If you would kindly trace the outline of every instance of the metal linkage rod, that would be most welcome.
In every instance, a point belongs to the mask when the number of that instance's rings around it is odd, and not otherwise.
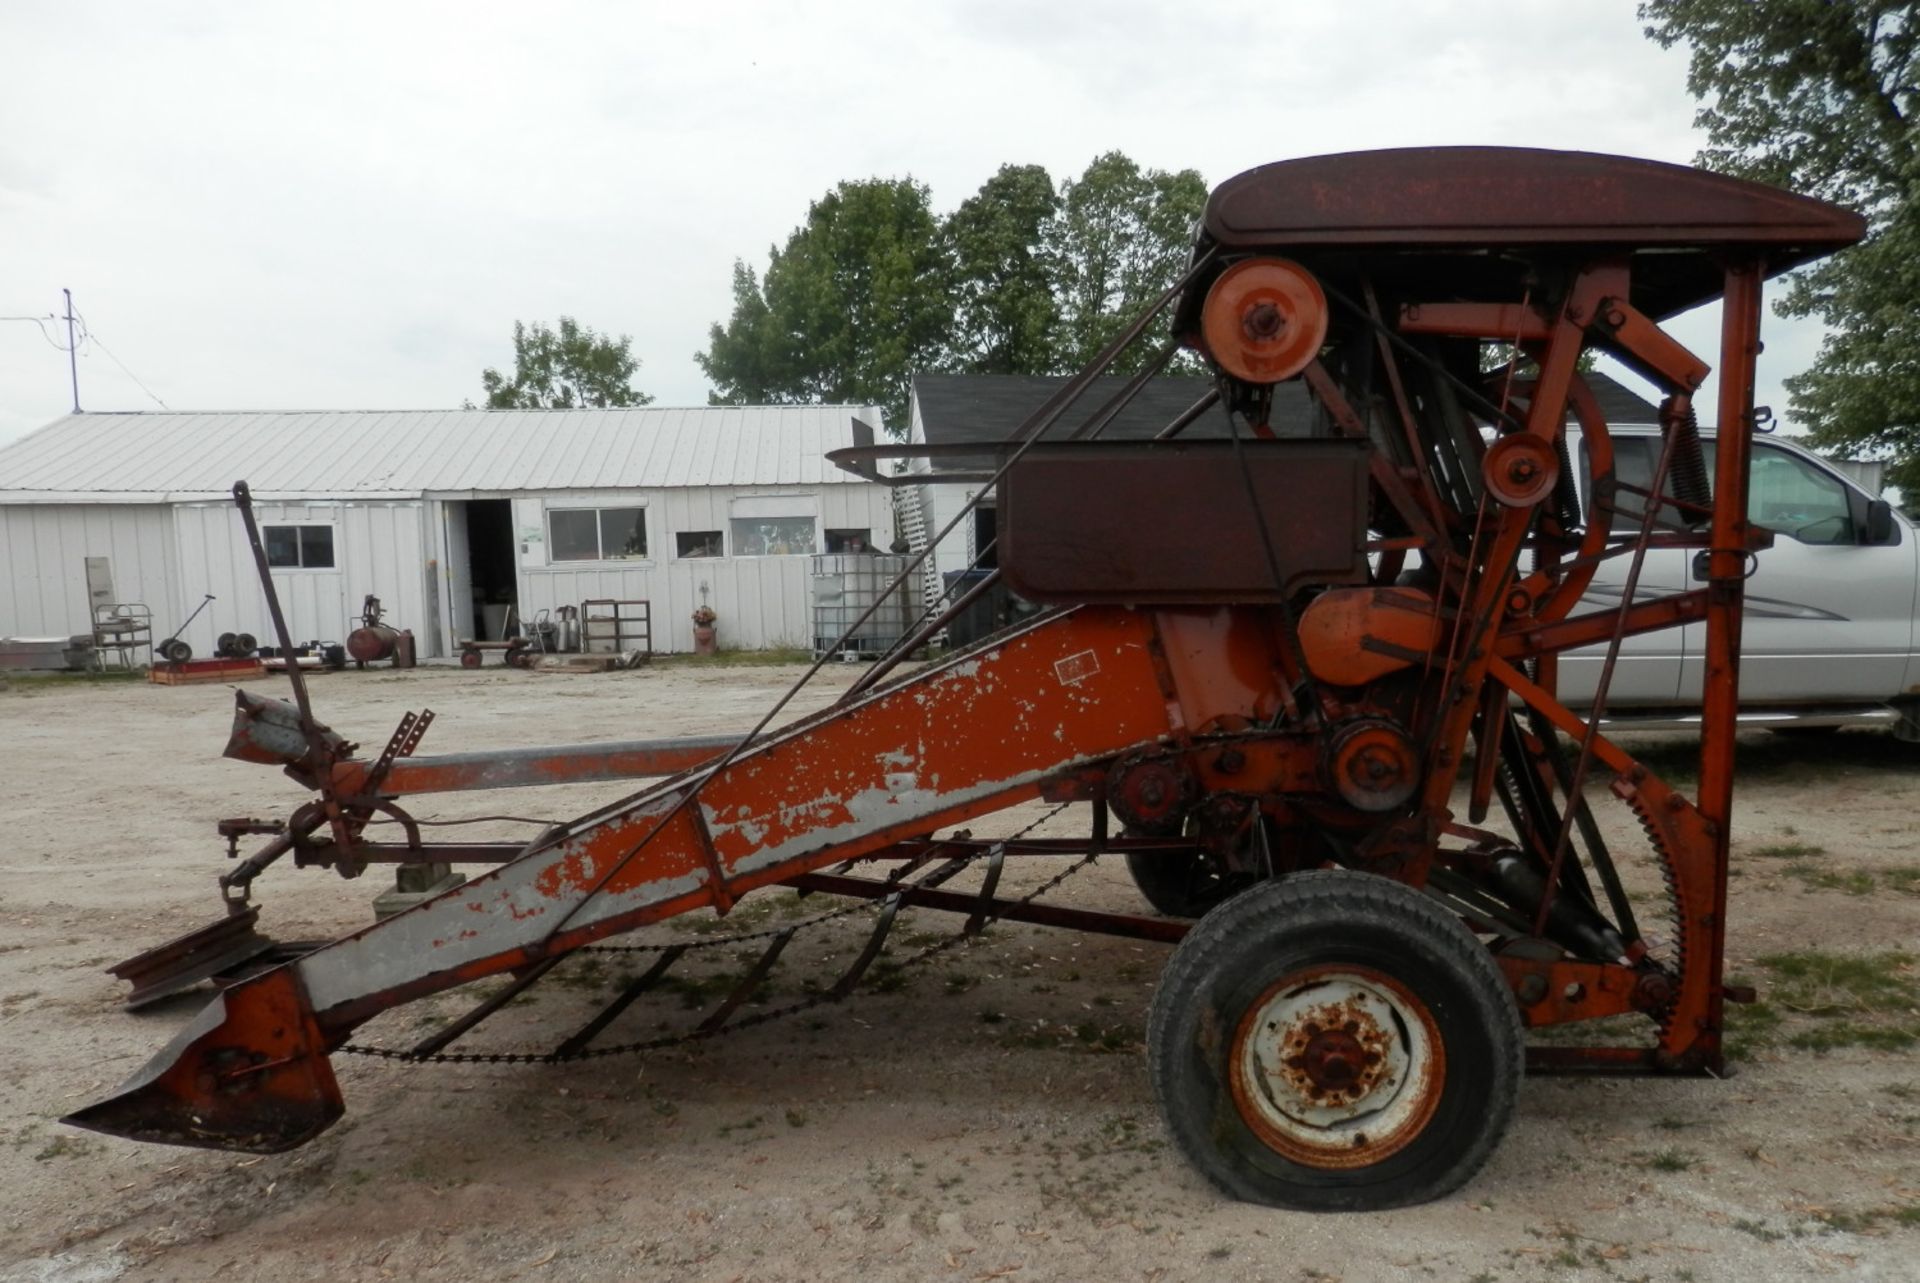
[[[687,950],[687,945],[675,945],[663,950],[651,967],[627,986],[613,1001],[559,1046],[554,1053],[556,1059],[568,1059],[582,1051],[633,1003],[661,981]]]
[[[448,1026],[417,1043],[407,1054],[414,1058],[422,1058],[439,1053],[535,984],[564,959],[567,955],[556,955],[533,963],[516,976],[511,983]]]

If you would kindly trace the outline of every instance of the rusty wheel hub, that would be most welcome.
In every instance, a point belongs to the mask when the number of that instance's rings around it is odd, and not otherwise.
[[[1242,1118],[1266,1143],[1294,1161],[1322,1168],[1354,1168],[1380,1161],[1409,1142],[1430,1119],[1444,1080],[1444,1053],[1435,1024],[1423,1005],[1395,980],[1366,968],[1341,966],[1296,973],[1271,986],[1241,1019],[1231,1060],[1233,1096]]]

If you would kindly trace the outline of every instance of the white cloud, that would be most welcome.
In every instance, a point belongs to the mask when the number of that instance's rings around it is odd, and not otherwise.
[[[69,285],[98,338],[174,408],[446,407],[478,394],[480,369],[509,362],[512,322],[567,315],[634,339],[644,387],[665,403],[703,403],[707,386],[691,357],[728,308],[732,260],[759,262],[839,179],[913,173],[950,209],[1004,162],[1039,162],[1063,178],[1110,148],[1157,167],[1197,167],[1211,182],[1276,158],[1368,147],[1474,142],[1583,148],[1686,162],[1698,147],[1681,57],[1646,42],[1624,0],[1279,3],[900,3],[643,5],[74,5],[55,1],[0,8],[0,315],[48,313]],[[57,416],[69,406],[65,359],[26,323],[0,323],[0,442]],[[90,409],[154,408],[96,344],[81,357],[81,402]],[[1783,407],[1776,380],[1810,358],[1815,330],[1774,344],[1761,398]]]

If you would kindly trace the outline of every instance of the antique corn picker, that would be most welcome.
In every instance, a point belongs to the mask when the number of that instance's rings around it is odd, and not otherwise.
[[[353,871],[376,859],[492,862],[464,886],[229,986],[121,1090],[68,1121],[133,1139],[268,1152],[309,1141],[344,1111],[328,1056],[379,1011],[507,971],[528,984],[574,949],[778,884],[881,900],[882,928],[841,987],[851,987],[901,903],[1178,941],[1162,979],[1148,1029],[1152,1084],[1179,1148],[1234,1196],[1302,1208],[1379,1208],[1443,1195],[1478,1169],[1508,1124],[1522,1068],[1713,1074],[1722,1062],[1726,865],[1743,577],[1771,536],[1745,517],[1761,281],[1860,238],[1854,214],[1769,188],[1659,163],[1574,153],[1471,148],[1373,152],[1282,162],[1235,177],[1212,193],[1189,270],[1164,297],[1000,449],[984,481],[998,491],[999,570],[1011,590],[1049,610],[966,651],[902,674],[885,659],[831,709],[750,737],[430,758],[409,757],[423,723],[407,721],[379,760],[366,762],[298,705],[243,696],[232,753],[278,763],[318,793],[225,878],[231,918],[144,958],[146,993],[167,992],[260,948],[244,890],[279,855]],[[1706,680],[1697,796],[1683,797],[1598,731],[1621,638],[1705,620]],[[412,791],[680,772],[525,844],[500,847],[370,842],[365,825]],[[1121,854],[1164,917],[1134,917],[994,896],[1004,858],[1064,849]],[[1664,390],[1658,463],[1646,487],[1617,475],[1607,425],[1580,372],[1584,354],[1613,355]],[[1120,408],[1183,346],[1205,359],[1215,390],[1146,443],[1099,439]],[[1086,804],[1089,835],[1077,842],[976,841],[952,828],[1035,797]],[[1709,367],[1660,328],[1663,319],[1717,299],[1723,306],[1711,479],[1692,403]],[[1117,353],[1171,315],[1170,337],[1124,387],[1088,414],[1072,407]],[[1642,596],[1638,570],[1649,548],[1704,549],[1705,583],[1675,595]],[[1609,655],[1594,697],[1571,709],[1556,699],[1556,656],[1602,644]],[[1525,1047],[1522,1030],[1609,1017],[1634,1019],[1643,1035]],[[1297,379],[1312,399],[1312,433],[1281,438],[1268,423],[1277,385]],[[1646,842],[1614,850],[1590,806],[1614,803],[1638,816]],[[1598,566],[1617,557],[1628,565],[1620,594],[1582,606]],[[866,474],[907,448],[858,447],[836,457]],[[991,867],[977,892],[937,889],[976,856]],[[633,993],[561,1047],[580,1053]],[[1203,420],[1225,430],[1207,441],[1182,436]]]

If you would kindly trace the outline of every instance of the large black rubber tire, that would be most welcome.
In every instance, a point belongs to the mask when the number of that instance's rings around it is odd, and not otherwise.
[[[1129,853],[1126,857],[1126,869],[1144,898],[1158,913],[1177,918],[1199,918],[1226,898],[1231,890],[1211,868],[1205,856],[1198,853],[1187,855]]]
[[[1509,988],[1487,950],[1458,919],[1418,892],[1382,877],[1337,870],[1304,872],[1249,888],[1206,915],[1181,942],[1163,973],[1150,1015],[1148,1042],[1152,1085],[1175,1143],[1191,1162],[1221,1190],[1244,1201],[1302,1210],[1377,1210],[1426,1202],[1456,1190],[1483,1166],[1510,1122],[1523,1069],[1524,1051],[1520,1021]],[[1425,1120],[1411,1123],[1401,1147],[1362,1167],[1295,1161],[1262,1137],[1237,1103],[1230,1082],[1237,1033],[1250,1010],[1297,972],[1344,965],[1386,977],[1418,1004],[1438,1038],[1444,1071]]]

